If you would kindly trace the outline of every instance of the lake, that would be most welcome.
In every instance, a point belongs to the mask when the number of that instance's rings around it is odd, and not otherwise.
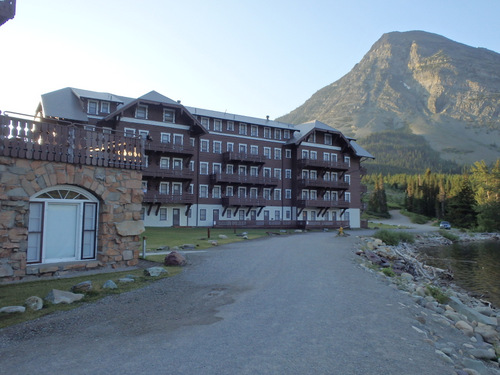
[[[451,269],[454,276],[454,283],[466,290],[472,292],[482,299],[490,301],[495,306],[500,308],[500,241],[482,241],[478,242],[459,243],[451,245],[420,249],[419,253],[427,255],[426,264],[445,269]]]

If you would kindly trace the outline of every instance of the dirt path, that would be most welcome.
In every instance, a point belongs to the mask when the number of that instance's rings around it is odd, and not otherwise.
[[[436,231],[440,229],[433,225],[429,222],[425,224],[418,224],[412,223],[410,219],[406,215],[401,214],[399,210],[391,210],[389,212],[392,218],[386,219],[374,219],[369,221],[375,223],[380,223],[390,225],[399,226],[403,227],[408,230],[418,232],[425,232]]]

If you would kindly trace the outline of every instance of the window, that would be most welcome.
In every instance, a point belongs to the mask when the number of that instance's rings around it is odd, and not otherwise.
[[[291,199],[292,197],[292,190],[290,189],[285,189],[285,199]]]
[[[148,117],[148,107],[145,105],[137,105],[135,113],[135,118],[142,119],[147,119]]]
[[[124,128],[124,133],[125,137],[135,137],[136,131],[135,129],[131,128]]]
[[[219,186],[214,186],[212,190],[212,197],[215,198],[221,198],[221,187]]]
[[[309,170],[302,170],[302,179],[309,179]]]
[[[195,171],[195,161],[191,160],[189,164],[189,170],[193,172]]]
[[[245,215],[244,210],[239,210],[239,220],[241,221],[245,220]]]
[[[330,161],[330,154],[328,152],[324,152],[326,153],[323,153],[323,160],[326,161]]]
[[[160,140],[161,143],[170,143],[170,134],[168,133],[161,133]]]
[[[102,103],[101,101],[101,112],[104,113],[110,113],[110,103],[108,102],[103,101]]]
[[[317,191],[315,190],[311,190],[310,193],[310,199],[312,200],[316,200],[317,198]]]
[[[250,154],[254,155],[258,155],[258,146],[254,145],[251,145],[250,148]]]
[[[228,121],[226,126],[228,131],[234,131],[234,122],[232,121]]]
[[[301,195],[302,199],[305,200],[309,199],[309,191],[307,190],[302,190]]]
[[[169,190],[169,183],[167,182],[161,182],[159,186],[159,194],[168,194]]]
[[[145,130],[138,130],[138,135],[143,139],[148,139],[149,133],[149,131]]]
[[[290,130],[286,129],[283,132],[283,138],[286,139],[290,139]]]
[[[189,143],[191,147],[195,147],[195,138],[190,137],[189,142]]]
[[[209,140],[203,139],[200,142],[200,151],[203,152],[209,152]]]
[[[258,137],[258,126],[256,125],[251,125],[251,136],[256,137]]]
[[[331,200],[331,198],[330,191],[326,191],[323,196],[323,200],[327,201]]]
[[[149,157],[148,155],[144,155],[144,166],[146,169],[149,165]]]
[[[174,134],[173,137],[173,143],[176,145],[183,145],[183,135],[181,134]]]
[[[291,179],[292,175],[292,170],[290,169],[285,169],[285,178],[287,179]]]
[[[256,166],[251,166],[250,169],[250,176],[257,177],[258,175],[258,169],[260,169]]]
[[[231,210],[229,210],[226,212],[226,216],[228,219],[232,218],[232,214]]]
[[[315,151],[311,151],[310,154],[310,159],[313,160],[317,160],[317,152]]]
[[[269,178],[271,177],[271,168],[265,167],[263,171],[263,173],[264,177]]]
[[[146,211],[144,207],[142,208],[141,209],[140,216],[141,220],[143,220],[144,222],[145,218]]]
[[[234,193],[233,192],[233,186],[227,186],[226,189],[226,196],[228,197],[232,197]]]
[[[274,192],[274,200],[281,200],[281,189],[275,189]]]
[[[337,154],[332,153],[331,156],[331,161],[336,162],[337,162],[338,158],[337,160]]]
[[[280,180],[281,180],[281,169],[279,168],[275,168],[274,171],[274,177]]]
[[[310,179],[312,180],[316,180],[317,178],[317,171],[315,170],[311,170],[310,173]]]
[[[84,129],[88,131],[95,131],[95,126],[89,125],[84,125]]]
[[[141,182],[141,188],[144,193],[146,193],[148,189],[148,181],[144,180],[142,181]]]
[[[302,159],[309,159],[309,151],[307,150],[302,150]]]
[[[233,152],[234,150],[234,144],[230,142],[228,142],[227,145],[227,152]]]
[[[279,212],[279,210],[275,210],[275,215],[274,220],[278,221],[281,220],[280,210]]]
[[[345,182],[350,185],[350,175],[345,175],[344,178],[344,182]]]
[[[346,156],[344,157],[344,161],[350,168],[350,157]]]
[[[279,160],[281,160],[282,152],[283,151],[279,148],[275,148],[274,151],[274,159]]]
[[[200,209],[200,221],[206,221],[206,209]]]
[[[175,111],[170,109],[164,109],[163,112],[163,121],[166,122],[171,123],[175,123]]]
[[[221,154],[222,152],[222,142],[220,141],[213,141],[213,153],[216,154]]]
[[[199,197],[202,198],[208,198],[208,185],[199,185]]]
[[[245,144],[239,144],[239,151],[238,149],[239,153],[241,153],[246,154],[247,152],[247,145]]]
[[[173,163],[172,168],[174,170],[182,170],[183,168],[183,159],[179,158],[174,158],[172,159]]]
[[[286,210],[285,213],[286,219],[290,220],[291,218],[291,214],[290,210]]]
[[[268,188],[264,188],[263,191],[263,198],[267,200],[270,200],[271,198],[271,189]]]
[[[271,139],[271,129],[269,127],[265,127],[264,130],[264,138],[269,139]]]
[[[245,187],[239,187],[238,190],[238,198],[246,198],[247,194],[247,188]]]
[[[351,200],[351,194],[350,192],[346,192],[345,195],[345,200],[346,202],[350,202]]]
[[[98,115],[98,102],[93,100],[89,100],[88,103],[88,114]]]
[[[222,130],[222,120],[218,119],[215,119],[214,122],[214,131],[221,132]]]
[[[327,145],[332,145],[332,135],[330,134],[324,134],[324,144]]]
[[[314,221],[316,220],[316,211],[311,211],[311,220]]]
[[[234,172],[234,165],[230,164],[227,164],[226,167],[226,173],[232,175]]]
[[[213,163],[212,168],[212,173],[217,174],[215,173],[220,173],[221,171],[221,164],[219,163]]]
[[[188,188],[187,193],[192,195],[193,193],[194,195],[194,185],[192,184],[190,184]]]
[[[167,157],[161,157],[160,160],[160,169],[169,169],[169,163],[170,159]]]
[[[271,159],[271,148],[269,147],[264,147],[264,157],[267,159]]]
[[[247,135],[247,124],[241,123],[239,125],[239,135]]]
[[[292,154],[291,149],[286,149],[285,152],[285,157],[287,158],[291,158],[292,156]]]
[[[159,211],[160,216],[159,220],[162,221],[166,221],[167,219],[167,208],[163,207],[164,208],[160,208],[160,213]]]
[[[200,121],[203,127],[206,127],[204,128],[209,129],[209,119],[204,117],[202,117]]]
[[[208,162],[200,162],[200,175],[208,175],[209,171],[209,166]]]
[[[250,188],[250,198],[256,199],[258,196],[258,188]]]
[[[240,165],[238,169],[238,174],[241,176],[246,176],[247,174],[247,167],[245,166]]]
[[[276,129],[278,128],[274,129],[274,139],[279,140],[281,140],[281,129]]]

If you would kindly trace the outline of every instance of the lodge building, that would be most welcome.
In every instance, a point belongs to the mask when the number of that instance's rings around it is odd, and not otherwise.
[[[297,125],[185,106],[154,91],[138,98],[130,98],[111,94],[71,88],[65,88],[42,95],[37,111],[39,121],[82,126],[88,132],[107,134],[120,134],[127,138],[140,138],[144,146],[142,177],[143,202],[141,215],[145,226],[165,227],[176,226],[293,228],[316,228],[361,227],[362,195],[366,191],[361,182],[363,170],[361,163],[364,159],[374,157],[352,139],[326,124],[316,121]]]

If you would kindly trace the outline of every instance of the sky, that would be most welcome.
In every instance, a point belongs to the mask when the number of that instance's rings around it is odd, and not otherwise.
[[[461,43],[500,52],[500,0],[492,0],[247,0],[17,0],[16,17],[0,27],[0,110],[34,114],[41,95],[67,86],[137,98],[153,90],[189,106],[262,118],[268,115],[273,119],[288,113],[302,104],[318,90],[341,78],[354,67],[385,32],[421,30],[438,34]]]

